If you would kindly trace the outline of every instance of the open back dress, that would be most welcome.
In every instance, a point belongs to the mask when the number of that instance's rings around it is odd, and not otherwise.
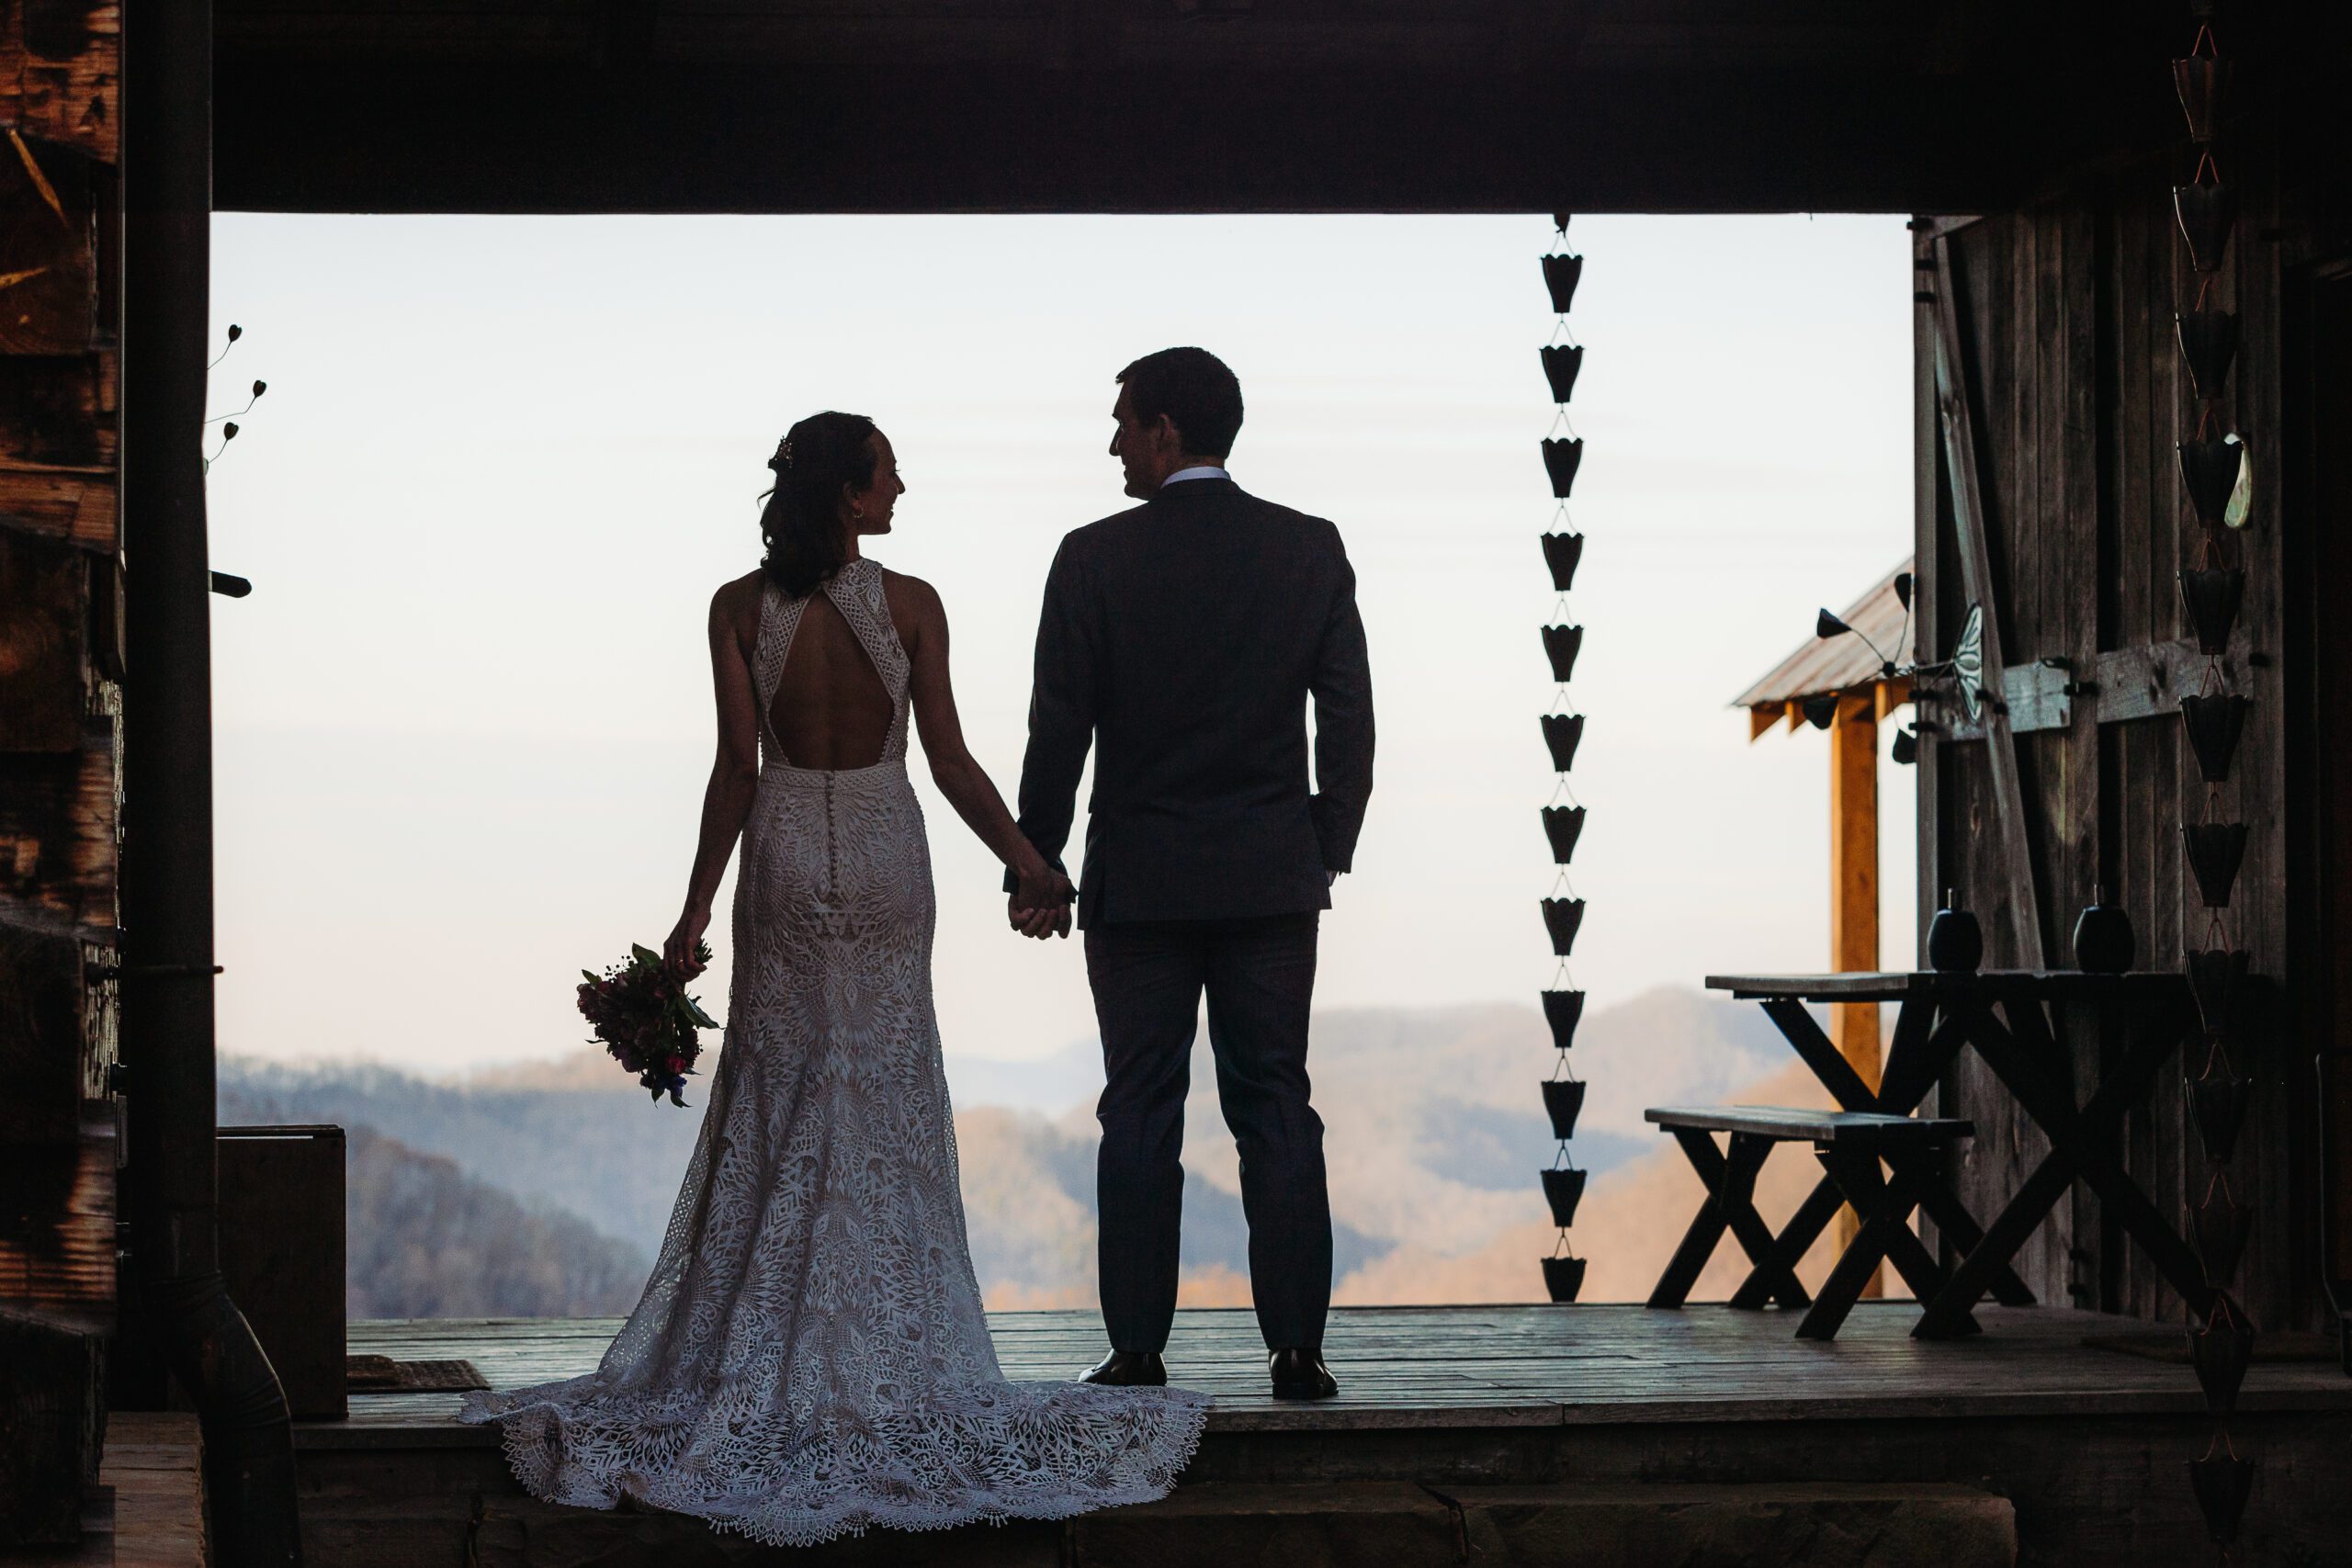
[[[741,842],[732,919],[734,969],[724,1039],[695,1149],[643,1297],[593,1374],[536,1388],[469,1395],[466,1420],[499,1422],[512,1468],[529,1493],[549,1501],[608,1509],[626,1497],[780,1545],[809,1545],[872,1526],[930,1529],[1013,1517],[1051,1518],[1165,1495],[1198,1443],[1209,1400],[1191,1391],[1005,1381],[989,1333],[968,1247],[930,974],[935,905],[924,822],[906,770],[910,667],[887,608],[881,568],[860,558],[821,587],[882,678],[894,709],[881,760],[867,768],[818,771],[791,764],[768,717],[796,631],[808,605],[763,582],[753,674],[761,712],[762,770]]]

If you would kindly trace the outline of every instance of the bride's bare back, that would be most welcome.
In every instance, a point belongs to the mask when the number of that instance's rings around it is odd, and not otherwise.
[[[893,717],[893,704],[881,677],[837,606],[822,590],[809,598],[791,643],[769,714],[769,725],[786,758],[793,766],[827,771],[855,770],[876,765],[882,758]]]

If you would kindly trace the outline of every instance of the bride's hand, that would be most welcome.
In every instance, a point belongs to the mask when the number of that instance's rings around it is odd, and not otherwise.
[[[679,981],[691,980],[703,973],[705,966],[696,957],[696,950],[712,919],[710,908],[688,907],[665,942],[664,964],[669,973]]]
[[[1075,892],[1067,875],[1040,860],[1033,866],[1019,871],[1017,889],[1009,901],[1009,918],[1013,930],[1024,936],[1042,940],[1053,935],[1067,937],[1070,929],[1070,908]]]

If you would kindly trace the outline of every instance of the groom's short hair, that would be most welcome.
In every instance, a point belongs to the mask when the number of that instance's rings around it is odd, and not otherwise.
[[[1138,423],[1148,423],[1163,413],[1170,418],[1187,453],[1222,458],[1229,454],[1243,421],[1243,400],[1237,377],[1218,357],[1199,347],[1171,347],[1144,356],[1128,365],[1115,378],[1125,387],[1131,413]]]

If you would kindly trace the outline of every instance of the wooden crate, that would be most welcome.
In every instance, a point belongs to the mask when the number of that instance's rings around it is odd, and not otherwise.
[[[247,1318],[283,1384],[292,1414],[298,1418],[342,1418],[348,1413],[345,1388],[345,1136],[339,1125],[220,1127],[218,1139],[220,1251],[228,1290]]]

